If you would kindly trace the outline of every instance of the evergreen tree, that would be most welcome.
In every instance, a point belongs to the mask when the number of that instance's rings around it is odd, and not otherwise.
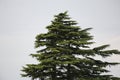
[[[120,52],[117,50],[106,50],[106,48],[110,45],[103,45],[98,47],[92,48],[89,46],[95,42],[92,42],[93,36],[92,37],[88,31],[92,29],[90,28],[82,29],[78,26],[76,21],[72,20],[71,19],[67,14],[67,12],[63,12],[65,13],[59,13],[59,14],[54,16],[54,20],[51,23],[51,25],[47,26],[48,32],[43,34],[36,35],[35,48],[40,48],[40,50],[38,50],[36,54],[32,54],[30,55],[38,60],[38,64],[28,64],[21,70],[25,73],[21,75],[24,77],[31,77],[32,79],[32,80],[36,79],[45,80],[120,80],[120,78],[114,77],[111,75],[105,75],[101,73],[106,73],[110,71],[106,69],[107,66],[116,65],[119,63],[107,62],[103,61],[94,59],[95,56],[98,55],[104,58],[105,58],[112,55],[113,54],[120,54]]]

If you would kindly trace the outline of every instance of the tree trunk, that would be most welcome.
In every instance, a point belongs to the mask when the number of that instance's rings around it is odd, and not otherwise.
[[[70,66],[72,65],[68,64],[67,73],[67,80],[73,80],[73,76],[71,75]]]

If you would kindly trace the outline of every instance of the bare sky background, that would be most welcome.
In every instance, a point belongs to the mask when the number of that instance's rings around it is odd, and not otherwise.
[[[49,22],[53,19],[53,15],[57,14],[61,12],[68,11],[68,13],[72,18],[72,19],[77,21],[82,28],[92,27],[94,29],[89,32],[94,36],[94,41],[97,43],[93,46],[105,44],[110,44],[112,49],[116,49],[120,50],[120,0],[0,0],[0,80],[31,80],[28,78],[21,78],[20,74],[21,72],[22,66],[29,63],[33,63],[36,61],[28,55],[35,52],[34,46],[35,36],[40,33],[45,33],[47,30],[44,28],[51,23]],[[112,74],[116,76],[120,77],[120,66],[114,66],[116,67],[111,67]],[[116,55],[118,56],[112,56],[111,58],[107,58],[108,61],[116,61],[120,62],[120,56]]]

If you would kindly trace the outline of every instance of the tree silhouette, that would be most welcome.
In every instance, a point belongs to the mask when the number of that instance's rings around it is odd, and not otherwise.
[[[106,69],[107,66],[116,65],[119,63],[107,62],[103,61],[94,59],[94,57],[98,55],[104,58],[105,58],[112,55],[113,54],[120,54],[120,52],[117,50],[106,50],[106,48],[110,45],[103,45],[98,47],[92,48],[89,46],[95,42],[92,42],[93,36],[92,37],[88,31],[92,29],[91,28],[81,29],[81,27],[79,26],[77,26],[77,22],[71,19],[67,14],[67,12],[63,12],[65,13],[59,13],[59,14],[54,16],[54,19],[49,26],[45,27],[48,29],[48,32],[43,34],[36,35],[35,48],[39,48],[41,50],[38,50],[36,54],[32,54],[30,55],[38,60],[38,64],[28,64],[21,70],[25,73],[22,74],[23,77],[31,77],[32,79],[32,80],[36,79],[45,80],[120,80],[120,78],[114,77],[111,75],[106,75],[101,73],[106,73],[110,71]]]

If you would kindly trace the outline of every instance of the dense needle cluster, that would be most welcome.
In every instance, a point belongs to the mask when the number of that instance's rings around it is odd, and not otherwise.
[[[105,75],[101,73],[104,73],[109,72],[106,68],[107,66],[116,65],[119,63],[106,62],[99,60],[94,59],[95,56],[98,55],[104,58],[112,55],[113,54],[120,54],[120,52],[117,50],[108,50],[104,49],[106,48],[110,45],[103,45],[98,47],[92,48],[90,48],[90,45],[94,43],[91,40],[94,38],[88,32],[91,28],[82,29],[78,26],[76,21],[70,19],[70,18],[67,14],[67,12],[63,12],[65,13],[59,13],[58,15],[54,16],[54,20],[51,23],[51,25],[47,26],[48,32],[43,34],[40,34],[36,36],[35,47],[41,49],[39,50],[38,50],[36,54],[31,54],[31,56],[36,58],[38,60],[38,64],[28,64],[21,70],[25,73],[22,74],[23,77],[31,77],[32,79],[32,80],[36,79],[43,80],[120,80],[120,79],[111,75]]]

